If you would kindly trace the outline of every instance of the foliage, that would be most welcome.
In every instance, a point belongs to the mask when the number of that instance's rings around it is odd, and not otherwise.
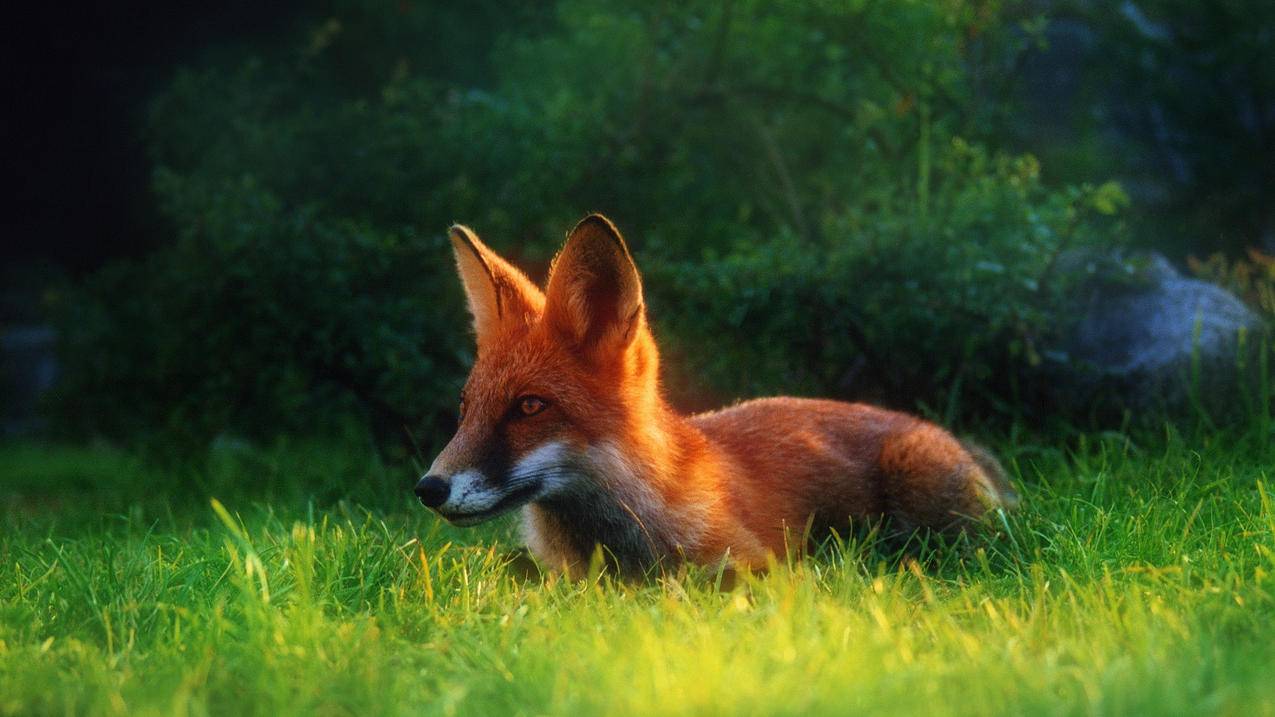
[[[463,220],[520,265],[543,270],[566,228],[587,210],[605,210],[629,236],[647,279],[661,335],[682,351],[686,376],[704,372],[717,397],[797,390],[959,406],[960,384],[1033,364],[1050,327],[1061,325],[1052,260],[1065,247],[1120,239],[1111,215],[1123,199],[1115,185],[1058,189],[1042,185],[1035,161],[987,149],[988,133],[1009,109],[997,89],[1039,30],[993,2],[713,3],[666,4],[561,0],[547,16],[520,5],[506,15],[483,3],[471,10],[347,0],[276,45],[225,51],[198,67],[180,71],[152,106],[147,136],[156,168],[155,190],[179,239],[142,263],[109,269],[63,303],[68,377],[58,411],[80,430],[122,435],[139,426],[179,426],[197,438],[225,430],[259,436],[321,424],[352,406],[375,419],[379,439],[396,441],[405,422],[433,438],[449,424],[468,340],[442,229]],[[873,372],[849,387],[842,378],[865,360]],[[438,24],[479,40],[454,41]],[[740,379],[760,352],[763,369]],[[464,61],[435,55],[465,51]]]
[[[449,316],[465,311],[450,292],[422,279],[417,267],[448,251],[441,237],[419,237],[409,230],[390,234],[355,221],[326,218],[310,208],[288,209],[249,178],[209,189],[165,175],[163,191],[191,205],[170,209],[189,221],[173,245],[138,264],[117,266],[96,276],[85,287],[56,301],[68,360],[54,397],[64,405],[64,418],[79,434],[95,430],[118,436],[143,427],[166,429],[165,435],[199,447],[227,427],[257,435],[334,433],[341,430],[345,415],[361,415],[385,435],[401,439],[404,426],[413,430],[436,404],[420,398],[442,391],[452,396],[469,349],[463,335],[451,329]]]
[[[870,397],[905,406],[918,396],[931,401],[949,422],[965,411],[995,407],[1022,382],[1034,381],[1042,356],[1068,325],[1069,286],[1086,277],[1069,273],[1058,260],[1066,252],[1119,234],[1120,226],[1111,218],[1127,200],[1116,184],[1051,191],[1041,185],[1037,164],[1030,158],[990,154],[957,138],[936,157],[936,177],[929,217],[919,218],[908,209],[906,195],[871,215],[848,215],[834,220],[839,241],[813,246],[791,232],[767,243],[743,244],[708,262],[667,266],[649,278],[656,308],[678,307],[673,320],[664,322],[681,364],[698,380],[708,377],[719,392],[760,393],[783,386],[788,391]]]
[[[884,553],[871,534],[831,544],[811,558],[719,591],[716,574],[694,569],[645,584],[624,585],[600,575],[577,583],[521,573],[510,563],[507,527],[465,531],[446,527],[410,501],[411,474],[387,469],[370,454],[305,443],[263,448],[217,446],[207,460],[165,470],[116,451],[6,445],[0,456],[0,714],[86,713],[101,714],[844,714],[848,709],[882,714],[1163,713],[1261,713],[1275,697],[1268,667],[1275,655],[1275,508],[1269,486],[1272,434],[1184,436],[1169,431],[1164,438],[1109,436],[1077,440],[1064,452],[1057,436],[999,446],[1023,492],[1024,505],[985,546],[953,550],[918,546],[913,558]],[[321,495],[344,479],[344,491]]]

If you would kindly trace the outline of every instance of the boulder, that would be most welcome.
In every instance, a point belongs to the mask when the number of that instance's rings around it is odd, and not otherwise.
[[[1081,317],[1049,355],[1055,365],[1051,371],[1054,393],[1074,410],[1077,402],[1116,409],[1177,409],[1202,405],[1211,410],[1237,406],[1236,391],[1255,384],[1241,378],[1240,366],[1255,367],[1255,349],[1270,339],[1263,319],[1229,291],[1210,283],[1183,276],[1163,255],[1152,253],[1133,257],[1086,255],[1067,256],[1070,271],[1078,270],[1092,277],[1078,289],[1074,301]]]

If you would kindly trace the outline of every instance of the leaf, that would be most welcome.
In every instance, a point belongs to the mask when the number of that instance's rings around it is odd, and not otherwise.
[[[1090,205],[1099,213],[1106,216],[1111,216],[1130,205],[1130,199],[1119,183],[1114,181],[1108,181],[1096,188],[1090,198]]]

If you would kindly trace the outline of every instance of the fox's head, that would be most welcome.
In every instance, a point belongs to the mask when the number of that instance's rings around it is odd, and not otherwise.
[[[414,489],[421,502],[455,524],[473,525],[531,502],[587,488],[596,472],[598,449],[622,435],[635,435],[640,422],[658,408],[657,353],[647,325],[639,275],[621,235],[610,221],[597,214],[586,217],[573,229],[551,267],[545,291],[538,289],[525,275],[484,245],[468,227],[454,226],[450,235],[477,338],[477,357],[461,396],[459,429]]]

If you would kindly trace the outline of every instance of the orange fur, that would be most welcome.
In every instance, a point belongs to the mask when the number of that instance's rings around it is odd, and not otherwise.
[[[784,397],[754,400],[715,412],[685,418],[667,405],[659,390],[659,354],[646,321],[640,279],[622,237],[608,219],[592,214],[575,227],[552,267],[545,294],[462,227],[453,228],[453,242],[477,331],[478,356],[465,388],[461,426],[423,480],[444,480],[448,502],[437,509],[455,521],[469,524],[523,504],[526,541],[541,561],[573,573],[586,563],[598,544],[624,572],[639,572],[656,564],[682,560],[761,567],[811,530],[818,534],[847,527],[850,520],[886,516],[903,529],[959,530],[997,506],[1013,504],[1013,494],[994,459],[983,450],[964,445],[940,427],[911,416],[863,404]],[[535,397],[543,409],[531,416],[518,413],[523,398]],[[466,513],[464,506],[496,506]]]

